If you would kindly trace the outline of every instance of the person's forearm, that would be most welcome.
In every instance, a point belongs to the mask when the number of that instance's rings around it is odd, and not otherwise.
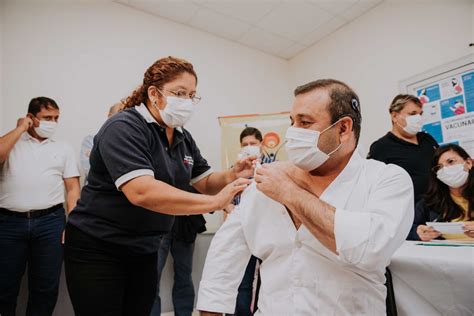
[[[22,127],[17,127],[2,137],[0,137],[0,162],[3,162],[7,160],[9,154],[21,136],[25,131]]]
[[[319,241],[327,248],[336,254],[336,244],[334,230],[335,208],[312,194],[303,189],[299,188],[295,186],[286,194],[284,203],[292,212]]]
[[[146,201],[142,207],[161,213],[172,215],[191,215],[202,214],[214,211],[220,210],[221,208],[216,202],[213,196],[202,194],[191,193],[172,188],[167,194],[159,194],[161,195],[154,194],[149,198],[144,197]]]
[[[67,193],[66,205],[67,207],[67,214],[69,214],[75,207],[80,196],[80,190],[76,189]]]
[[[219,313],[204,311],[200,311],[200,316],[222,316],[223,314],[224,313]]]
[[[235,174],[231,168],[229,170],[217,172],[214,172],[207,177],[208,178],[203,179],[205,182],[204,186],[202,186],[201,193],[208,194],[215,194],[219,192],[224,186],[231,182],[235,180],[236,178]]]
[[[80,196],[80,188],[79,177],[69,177],[71,178],[66,178],[64,179],[64,183],[66,190],[66,209],[68,215],[75,207]]]
[[[135,183],[126,184],[121,188],[129,200],[133,204],[156,212],[173,215],[185,215],[202,214],[221,209],[224,205],[220,205],[218,199],[214,196],[191,193],[178,189],[161,181],[158,181],[151,177],[142,177],[131,180]]]

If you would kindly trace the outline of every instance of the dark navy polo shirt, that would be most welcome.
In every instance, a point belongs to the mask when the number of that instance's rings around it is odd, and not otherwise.
[[[420,132],[417,134],[418,144],[411,143],[399,138],[389,131],[387,134],[373,143],[370,147],[368,158],[378,160],[388,164],[391,163],[399,166],[406,170],[411,177],[414,187],[415,203],[420,200],[427,189],[431,170],[432,159],[435,151],[439,146],[434,138],[426,132]]]
[[[90,156],[90,168],[87,185],[82,189],[81,195],[76,207],[69,216],[69,223],[87,234],[107,242],[125,246],[132,253],[143,254],[156,252],[159,246],[160,235],[170,231],[174,220],[173,216],[158,213],[133,205],[118,188],[124,183],[138,176],[151,175],[156,179],[183,190],[189,190],[189,184],[199,181],[213,171],[202,156],[190,133],[184,129],[174,129],[173,145],[169,146],[165,129],[156,123],[144,105],[130,109],[127,109],[111,117],[102,127],[94,138],[94,144]]]

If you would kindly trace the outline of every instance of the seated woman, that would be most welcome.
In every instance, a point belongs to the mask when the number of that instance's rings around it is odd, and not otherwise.
[[[428,190],[423,199],[416,203],[414,223],[407,240],[416,240],[429,241],[436,238],[441,237],[441,233],[426,225],[426,222],[457,222],[461,221],[465,222],[464,229],[464,235],[442,235],[447,239],[457,239],[469,237],[474,238],[474,222],[469,222],[474,220],[474,174],[473,162],[468,153],[460,146],[453,144],[448,144],[437,149],[433,157],[429,186]]]

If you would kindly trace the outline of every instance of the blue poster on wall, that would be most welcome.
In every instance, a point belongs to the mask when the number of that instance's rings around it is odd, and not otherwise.
[[[462,76],[462,79],[464,87],[464,91],[466,102],[467,112],[474,112],[474,72],[470,72]]]
[[[439,84],[434,84],[436,85],[429,86],[425,88],[418,89],[417,91],[417,95],[421,102],[423,104],[436,101],[440,99],[441,97]]]
[[[474,53],[455,62],[448,64],[406,80],[406,91],[417,96],[423,105],[423,112],[422,116],[424,122],[423,131],[430,134],[439,144],[456,143],[463,147],[474,159]]]
[[[443,139],[441,122],[437,121],[439,122],[436,122],[424,125],[422,129],[423,131],[428,133],[439,143],[443,143],[444,139]]]
[[[466,108],[463,96],[461,95],[449,99],[443,100],[440,102],[441,110],[441,116],[443,119],[459,115],[465,114],[466,112]]]

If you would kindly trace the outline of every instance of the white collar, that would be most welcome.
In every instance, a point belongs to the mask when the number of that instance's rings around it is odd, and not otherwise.
[[[156,120],[151,114],[148,109],[144,104],[140,104],[139,106],[135,106],[136,111],[145,119],[147,123],[155,123],[162,127],[165,127],[161,125],[156,121]],[[182,133],[183,133],[183,131],[181,127],[176,127],[176,131],[177,130]]]
[[[355,184],[359,176],[362,171],[362,165],[365,159],[361,156],[356,149],[352,154],[352,155],[348,163],[340,173],[324,191],[321,195],[320,199],[332,204],[335,208],[340,208],[345,206],[352,191],[356,186]]]
[[[34,137],[29,134],[28,132],[24,132],[21,137],[22,140],[29,141],[35,141],[33,142],[41,143],[54,142],[55,140],[51,138],[46,138],[45,140],[41,141],[40,141]]]

